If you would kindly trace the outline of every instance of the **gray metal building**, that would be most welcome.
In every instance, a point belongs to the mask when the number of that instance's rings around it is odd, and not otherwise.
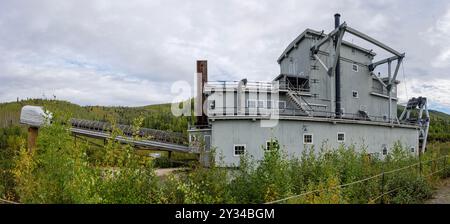
[[[221,82],[207,82],[206,60],[197,62],[198,82],[197,102],[205,102],[206,111],[189,130],[190,147],[207,153],[202,153],[204,162],[209,161],[208,152],[211,148],[215,148],[217,156],[222,155],[226,166],[238,165],[240,155],[248,153],[257,159],[261,159],[270,139],[277,139],[283,150],[292,155],[300,156],[301,152],[311,146],[318,147],[337,148],[340,144],[362,146],[367,148],[368,153],[382,156],[387,154],[395,142],[399,141],[413,153],[425,150],[429,121],[425,98],[412,98],[401,116],[397,117],[397,86],[399,82],[396,78],[405,54],[397,51],[373,38],[339,22],[340,14],[335,14],[335,30],[327,34],[309,29],[300,34],[282,53],[278,60],[280,67],[280,74],[276,76],[272,82],[251,82],[245,79],[239,81]],[[374,62],[375,52],[342,40],[345,33],[350,33],[388,52],[394,56]],[[387,71],[383,74],[375,74],[375,69],[381,64],[387,64]],[[419,109],[418,116],[413,118],[411,110]]]

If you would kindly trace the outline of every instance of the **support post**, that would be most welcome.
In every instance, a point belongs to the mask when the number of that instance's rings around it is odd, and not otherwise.
[[[35,150],[36,148],[36,142],[38,135],[38,129],[39,128],[30,126],[28,129],[28,137],[27,141],[28,147],[28,151],[31,152]]]
[[[421,162],[422,153],[419,148],[419,175],[422,176],[422,160]]]
[[[382,174],[381,179],[382,177],[381,182],[381,193],[380,204],[384,204],[384,188],[385,178],[385,174],[383,170]]]
[[[389,102],[388,111],[389,109],[388,115],[389,113],[389,123],[393,123],[392,120],[393,120],[392,117],[392,97],[391,95],[392,85],[388,85],[387,91],[388,90]],[[388,80],[391,80],[391,61],[388,61]]]

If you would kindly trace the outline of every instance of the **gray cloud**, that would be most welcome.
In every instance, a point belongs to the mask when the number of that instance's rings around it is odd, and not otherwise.
[[[343,19],[351,26],[361,30],[407,53],[405,69],[407,79],[416,80],[421,84],[431,80],[449,80],[450,64],[450,4],[443,0],[430,3],[423,1],[367,1],[359,0],[327,1],[241,1],[237,0],[227,1],[158,1],[103,1],[99,0],[59,1],[13,1],[3,0],[0,11],[0,101],[11,101],[19,97],[40,97],[44,93],[82,104],[123,105],[140,105],[170,101],[174,97],[170,92],[170,85],[177,80],[185,80],[191,83],[197,58],[209,60],[210,80],[236,80],[246,77],[252,80],[270,80],[280,72],[276,59],[288,44],[306,28],[329,31],[333,28],[332,14],[340,11]],[[438,102],[449,106],[450,98],[441,96]],[[420,92],[420,87],[410,86],[409,95]],[[435,82],[430,82],[430,89],[443,88]],[[358,42],[348,35],[347,40]]]

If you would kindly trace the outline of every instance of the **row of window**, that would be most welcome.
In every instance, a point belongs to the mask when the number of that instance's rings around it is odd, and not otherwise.
[[[264,108],[271,109],[275,107],[272,106],[278,106],[276,107],[274,108],[280,109],[285,109],[286,107],[286,101],[277,101],[276,100],[277,104],[274,104],[275,101],[273,100],[262,100],[248,99],[246,103],[246,107],[251,108]]]
[[[274,108],[279,109],[285,109],[286,107],[286,101],[282,101],[282,100],[277,101],[276,100],[277,104],[274,104],[275,101],[273,100],[264,100],[248,99],[246,102],[246,107],[249,108],[265,108],[270,109]],[[352,94],[353,98],[359,98],[359,92],[355,90],[352,90]],[[210,105],[210,109],[215,109],[215,100],[210,100],[209,105]],[[279,106],[277,107],[272,107],[274,106]]]
[[[383,156],[386,156],[388,153],[388,149],[386,145],[383,145],[382,148],[382,152],[381,152]],[[413,153],[415,152],[415,147],[410,147],[410,152]]]
[[[234,155],[236,156],[243,155],[245,152],[246,145],[244,144],[238,144],[234,145]],[[313,134],[308,133],[304,133],[306,134],[303,134],[303,144],[313,144]],[[337,142],[341,143],[345,142],[345,133],[343,132],[338,132],[337,135]],[[272,148],[274,142],[270,141],[267,141],[266,144],[266,149]]]
[[[308,133],[304,133],[306,134],[303,134],[303,144],[313,144],[313,134]],[[345,133],[343,132],[338,132],[337,135],[337,141],[338,143],[342,143],[345,142]]]
[[[278,103],[274,105],[275,100],[258,100],[250,99],[246,101],[246,107],[249,108],[265,108],[270,109],[274,108],[279,109],[285,109],[286,107],[286,101],[275,101]],[[211,100],[210,99],[209,104],[210,109],[215,109],[215,100]],[[273,106],[277,106],[278,107],[273,107]]]
[[[246,150],[246,145],[244,144],[238,144],[234,145],[234,156],[237,156],[244,155]],[[303,139],[304,137],[304,144],[312,144],[313,138],[312,134],[304,134]],[[337,134],[338,142],[344,142],[345,140],[345,133],[339,133]],[[382,155],[385,156],[388,154],[388,150],[387,146],[383,145],[382,150]],[[270,141],[267,141],[266,144],[266,148],[264,149],[269,149],[273,147],[274,142]],[[411,147],[410,150],[410,152],[414,153],[415,151],[415,147]]]

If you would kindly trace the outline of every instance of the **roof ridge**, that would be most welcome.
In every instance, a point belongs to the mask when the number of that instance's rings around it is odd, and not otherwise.
[[[307,28],[301,33],[290,43],[279,57],[277,60],[278,63],[280,63],[283,58],[291,51],[293,47],[303,39],[307,33],[309,33],[317,35],[321,35],[325,36],[326,34],[321,31],[319,31],[309,28]],[[373,52],[373,51],[357,45],[344,40],[343,39],[342,44],[352,47],[353,47],[357,49],[370,54],[374,56],[377,54]]]

